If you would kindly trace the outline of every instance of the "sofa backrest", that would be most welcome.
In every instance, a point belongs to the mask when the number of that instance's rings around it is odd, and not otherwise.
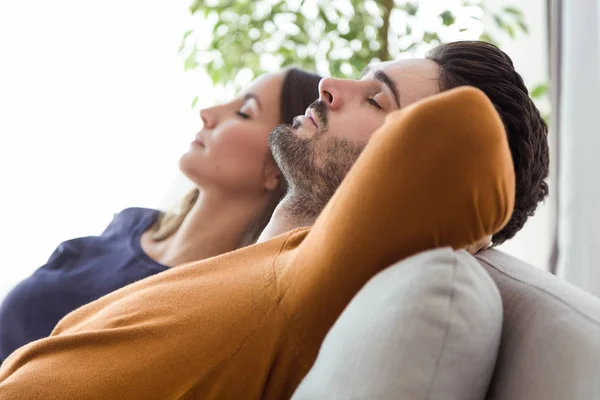
[[[316,361],[292,398],[296,400],[484,400],[494,367],[502,329],[502,302],[494,282],[468,252],[443,248],[420,253],[395,264],[376,275],[359,291],[341,315],[325,338]]]
[[[534,399],[555,400],[600,399],[600,299],[585,292],[545,271],[536,268],[516,258],[493,249],[478,253],[477,259],[494,280],[501,294],[504,312],[501,342],[496,365],[487,398],[489,400],[507,400]]]

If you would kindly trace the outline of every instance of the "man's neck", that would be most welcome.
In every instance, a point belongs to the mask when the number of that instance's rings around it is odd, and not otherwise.
[[[257,244],[271,239],[274,237],[297,228],[307,226],[311,226],[315,221],[311,219],[297,214],[297,207],[294,207],[294,201],[288,195],[281,201],[275,209],[271,218],[259,237]]]

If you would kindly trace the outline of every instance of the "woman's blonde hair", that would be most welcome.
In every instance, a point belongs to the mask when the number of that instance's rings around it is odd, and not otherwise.
[[[302,115],[308,107],[318,96],[318,84],[321,79],[319,75],[292,67],[285,70],[285,76],[282,84],[280,100],[280,123],[291,124],[295,116]],[[178,230],[200,196],[200,191],[196,188],[186,194],[180,202],[177,211],[161,212],[152,229],[152,240],[157,241],[162,241],[168,238]],[[254,243],[270,219],[275,208],[287,190],[285,180],[281,179],[280,184],[265,207],[257,216],[244,234],[240,247]]]
[[[152,228],[152,239],[155,241],[162,241],[168,238],[178,230],[185,218],[191,210],[196,202],[200,194],[199,189],[195,188],[186,194],[179,203],[179,209],[174,212],[165,212],[161,211],[156,222],[155,223]]]

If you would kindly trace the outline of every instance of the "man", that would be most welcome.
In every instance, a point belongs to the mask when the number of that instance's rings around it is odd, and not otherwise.
[[[488,51],[489,69],[513,68],[509,59],[495,48],[477,43],[462,43],[439,49],[436,60],[403,61],[373,66],[360,81],[323,80],[318,102],[290,128],[282,127],[274,131],[270,140],[274,156],[289,183],[289,190],[257,244],[216,258],[176,268],[119,290],[66,316],[57,326],[51,336],[17,350],[0,369],[0,398],[152,398],[277,399],[288,398],[313,363],[324,335],[351,298],[370,277],[392,263],[420,251],[439,246],[463,247],[500,230],[512,216],[515,177],[502,124],[488,99],[477,90],[463,90],[417,102],[461,82],[453,67],[460,73],[471,57],[482,62],[480,52]],[[534,126],[530,120],[516,112],[503,117],[512,149],[524,147],[513,142],[540,134],[512,129],[517,118],[527,119],[521,126]],[[383,124],[387,114],[402,107],[407,111],[390,115],[388,132],[379,130],[344,182],[340,183],[375,130]],[[516,73],[499,83],[521,90]],[[452,54],[452,46],[467,47],[473,54]],[[502,66],[495,66],[491,56],[504,57]],[[503,91],[495,108],[505,110]],[[484,68],[475,63],[465,76]],[[498,98],[492,79],[490,99]],[[489,89],[483,81],[473,81],[473,85]],[[520,168],[521,153],[517,152],[515,167]],[[528,101],[526,92],[517,99]]]
[[[528,218],[533,215],[538,205],[548,194],[549,152],[546,124],[530,97],[522,78],[516,71],[509,56],[492,45],[484,42],[452,42],[431,50],[425,59],[388,62],[366,68],[360,81],[325,78],[320,83],[320,98],[307,113],[309,122],[300,118],[294,128],[280,127],[271,137],[272,150],[278,164],[291,186],[288,195],[277,210],[277,214],[287,214],[296,221],[288,223],[287,218],[273,218],[264,234],[280,233],[292,226],[310,225],[340,183],[340,179],[351,166],[373,132],[382,125],[386,114],[434,94],[464,85],[478,87],[489,97],[501,117],[507,133],[516,175],[516,189],[515,208],[509,223],[492,237],[492,244],[498,245],[512,238],[524,225]],[[279,230],[275,226],[283,220],[285,224]]]

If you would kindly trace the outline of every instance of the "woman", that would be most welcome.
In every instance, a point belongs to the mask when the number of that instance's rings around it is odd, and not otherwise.
[[[18,347],[48,335],[60,319],[73,310],[119,288],[177,265],[219,255],[253,243],[267,223],[274,208],[284,192],[284,181],[271,155],[268,145],[268,135],[276,125],[292,122],[293,117],[304,113],[309,104],[317,98],[320,76],[293,68],[261,76],[231,102],[200,111],[203,127],[179,162],[180,170],[197,186],[183,200],[178,213],[163,213],[157,210],[132,208],[120,212],[100,236],[84,237],[61,243],[44,266],[9,292],[0,309],[0,362]]]

